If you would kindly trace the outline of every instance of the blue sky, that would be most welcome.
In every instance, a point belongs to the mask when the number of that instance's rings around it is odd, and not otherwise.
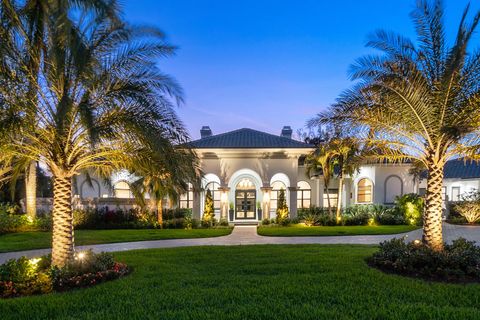
[[[159,62],[160,68],[175,77],[182,85],[186,94],[186,103],[177,110],[193,138],[198,138],[201,125],[210,125],[214,134],[245,127],[278,134],[284,125],[290,125],[295,130],[304,126],[306,121],[319,111],[329,106],[342,91],[352,85],[347,76],[349,65],[362,55],[371,52],[364,47],[367,34],[379,28],[396,31],[408,36],[415,37],[409,14],[416,0],[338,0],[296,1],[246,0],[242,1],[214,0],[122,0],[126,19],[134,23],[152,24],[161,28],[168,36],[170,42],[179,47],[176,56]],[[468,1],[460,0],[445,0],[447,33],[450,39],[454,36],[461,14]],[[472,1],[472,9],[480,10],[480,1]]]

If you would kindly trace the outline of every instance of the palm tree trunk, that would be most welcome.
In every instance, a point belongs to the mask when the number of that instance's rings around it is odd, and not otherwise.
[[[52,266],[63,267],[69,260],[73,258],[74,249],[73,217],[71,204],[72,196],[72,182],[71,177],[54,177],[54,182],[53,191],[54,195],[53,204],[53,210],[52,214],[53,218],[52,254]]]
[[[160,228],[163,228],[163,212],[162,199],[159,199],[157,202],[157,222]]]
[[[31,161],[26,171],[25,178],[25,190],[26,194],[25,198],[26,214],[31,218],[36,218],[36,200],[37,194],[36,196],[37,182],[37,161]]]
[[[342,201],[343,189],[343,174],[339,179],[339,180],[338,199],[336,213],[336,217],[337,223],[340,222],[341,218]]]
[[[428,168],[428,172],[426,196],[425,209],[423,223],[424,223],[423,230],[423,242],[433,249],[439,251],[443,250],[442,219],[442,197],[443,175],[443,166],[433,163]]]
[[[330,217],[332,217],[331,203],[330,200],[329,191],[327,183],[324,182],[325,185],[325,189],[327,197],[328,212]]]

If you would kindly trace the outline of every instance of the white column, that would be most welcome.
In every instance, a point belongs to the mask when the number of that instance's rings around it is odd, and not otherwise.
[[[290,214],[290,218],[296,218],[297,216],[297,187],[289,187],[290,203],[290,209],[289,207]]]

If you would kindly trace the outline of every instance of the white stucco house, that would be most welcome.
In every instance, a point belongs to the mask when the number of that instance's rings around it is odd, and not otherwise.
[[[191,147],[195,149],[200,159],[202,169],[205,174],[200,190],[191,190],[180,197],[178,203],[165,202],[168,207],[191,208],[195,218],[202,217],[206,190],[210,190],[213,196],[216,218],[224,218],[234,223],[258,221],[262,218],[275,217],[278,196],[281,189],[285,190],[287,203],[292,217],[297,216],[297,208],[313,206],[328,207],[326,190],[321,176],[308,177],[303,162],[305,155],[314,150],[314,146],[292,139],[292,129],[287,125],[276,135],[246,128],[218,134],[214,134],[208,125],[201,128],[201,138],[191,142]],[[383,164],[363,164],[358,173],[345,179],[343,205],[378,203],[379,204],[392,204],[396,196],[408,193],[425,193],[426,180],[418,182],[409,174],[410,164]],[[85,177],[80,176],[77,180],[76,197],[83,202],[93,201],[98,205],[106,205],[133,206],[134,202],[129,187],[134,178],[127,172],[118,172],[112,179],[112,187],[108,187],[99,180],[92,177],[92,183],[87,183]],[[462,193],[480,188],[480,165],[459,159],[448,162],[445,168],[444,193],[445,201],[457,201]],[[333,180],[328,187],[330,206],[336,206],[338,191],[338,181]],[[262,216],[258,212],[258,208],[262,208]],[[232,206],[233,214],[228,214]]]

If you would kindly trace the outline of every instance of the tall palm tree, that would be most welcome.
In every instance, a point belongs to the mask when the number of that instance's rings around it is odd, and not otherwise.
[[[382,54],[363,57],[351,68],[352,79],[358,80],[358,84],[342,94],[335,105],[326,113],[319,114],[316,120],[320,122],[331,121],[345,124],[350,127],[378,152],[378,157],[391,160],[408,159],[416,159],[424,164],[428,171],[426,205],[424,217],[423,242],[435,250],[443,250],[442,225],[442,200],[443,168],[448,159],[457,155],[462,155],[477,159],[480,148],[479,140],[480,108],[480,52],[469,53],[468,48],[480,19],[480,12],[475,13],[471,21],[467,22],[468,6],[464,9],[453,45],[449,46],[445,37],[444,10],[441,0],[434,1],[420,0],[411,15],[417,34],[417,44],[407,38],[393,32],[377,31],[369,39],[367,46],[380,50]]]
[[[17,64],[27,69],[31,77],[25,78],[27,90],[18,92],[24,95],[23,99],[30,101],[32,107],[27,109],[23,120],[23,125],[33,127],[37,124],[37,117],[35,107],[38,93],[37,89],[39,70],[42,60],[43,52],[46,48],[46,39],[50,33],[48,19],[50,12],[57,10],[63,10],[67,13],[76,10],[83,10],[95,15],[100,14],[106,15],[113,20],[118,20],[118,6],[115,1],[103,0],[64,1],[54,0],[47,1],[39,0],[16,1],[12,0],[2,0],[0,4],[0,12],[3,23],[1,32],[0,51],[8,51],[10,45],[16,45],[23,50],[23,54],[17,58],[23,59],[22,64]],[[36,217],[37,161],[30,161],[22,172],[25,178],[25,202],[27,216]],[[77,32],[74,27],[69,32]],[[9,58],[9,53],[1,56]],[[19,176],[12,176],[15,181]]]
[[[324,141],[319,144],[315,150],[306,157],[306,171],[308,176],[312,176],[320,171],[322,172],[322,176],[324,183],[324,189],[326,193],[327,197],[328,212],[331,217],[332,215],[332,208],[330,200],[329,189],[330,180],[331,180],[333,172],[333,155],[329,145],[329,141]]]
[[[71,200],[72,178],[85,170],[90,170],[99,175],[106,176],[117,170],[126,169],[132,172],[139,163],[145,163],[161,154],[168,154],[172,144],[182,144],[188,142],[188,135],[173,109],[174,104],[182,102],[182,90],[174,80],[159,71],[156,65],[158,58],[173,55],[175,48],[166,43],[163,33],[155,28],[134,28],[122,23],[113,21],[105,14],[94,17],[90,15],[81,16],[75,21],[61,8],[49,12],[48,22],[51,33],[47,39],[43,63],[39,70],[40,80],[37,84],[38,99],[36,109],[38,124],[33,128],[22,128],[22,139],[13,134],[1,143],[0,163],[5,167],[16,165],[15,159],[26,161],[41,161],[47,165],[53,177],[54,184],[52,265],[63,266],[73,255],[73,233]],[[24,76],[35,77],[26,70],[22,76],[15,74],[10,80],[21,84]],[[21,49],[11,54],[22,55]],[[77,33],[69,32],[74,28],[79,29]]]
[[[338,195],[336,213],[337,224],[341,219],[341,215],[343,196],[344,180],[346,176],[352,176],[359,169],[360,161],[360,155],[359,157],[360,148],[358,140],[354,138],[345,138],[335,137],[330,142],[330,147],[333,163],[333,167],[337,169],[337,174],[339,182],[338,189]]]

